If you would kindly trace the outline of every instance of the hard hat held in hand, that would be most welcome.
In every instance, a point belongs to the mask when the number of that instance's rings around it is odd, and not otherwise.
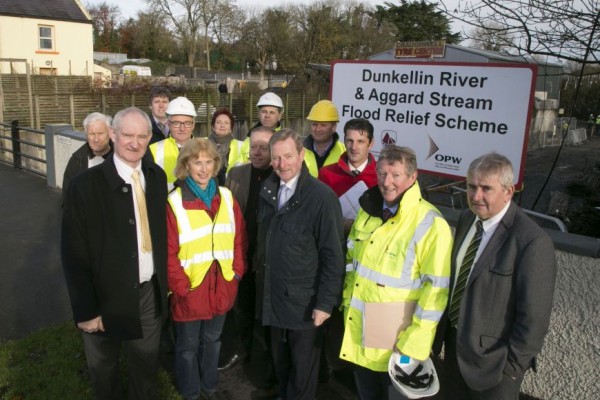
[[[280,112],[283,112],[284,106],[282,100],[279,96],[274,93],[270,92],[266,92],[268,93],[263,94],[259,99],[256,106],[260,109],[263,106],[271,106],[276,107],[280,109]]]
[[[339,120],[338,111],[336,106],[331,101],[327,100],[322,100],[313,105],[308,116],[307,115],[307,120],[317,122],[338,122]]]
[[[193,117],[197,116],[196,110],[194,106],[190,100],[184,97],[178,97],[175,99],[170,101],[166,111],[167,115],[185,115]]]
[[[423,361],[416,360],[406,356],[401,356],[398,352],[394,352],[390,358],[388,365],[388,372],[393,385],[396,390],[409,399],[418,399],[436,395],[439,390],[439,380],[434,365],[430,358]],[[404,360],[405,357],[409,361]]]

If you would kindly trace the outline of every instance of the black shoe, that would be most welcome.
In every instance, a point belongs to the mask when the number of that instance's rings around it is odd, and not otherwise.
[[[243,360],[243,357],[236,353],[232,355],[230,359],[223,365],[218,366],[218,371],[224,371],[231,368],[239,362]]]

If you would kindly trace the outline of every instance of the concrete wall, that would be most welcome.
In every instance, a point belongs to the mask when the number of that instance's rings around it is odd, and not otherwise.
[[[40,74],[40,68],[55,68],[58,75],[93,75],[93,33],[91,24],[30,18],[0,16],[0,58],[26,59],[30,66],[33,74]],[[54,49],[50,51],[46,50],[40,50],[38,26],[53,26],[54,30]],[[12,71],[10,62],[0,62],[0,73],[7,74],[14,73],[25,74],[25,65],[21,62],[12,63]]]

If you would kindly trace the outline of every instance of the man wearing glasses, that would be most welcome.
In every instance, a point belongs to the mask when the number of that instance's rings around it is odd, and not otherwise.
[[[170,102],[166,112],[168,116],[169,137],[161,141],[154,143],[149,147],[155,162],[164,170],[167,176],[168,191],[172,191],[176,178],[174,172],[179,150],[186,142],[192,138],[195,124],[196,110],[191,101],[184,97],[178,97]]]

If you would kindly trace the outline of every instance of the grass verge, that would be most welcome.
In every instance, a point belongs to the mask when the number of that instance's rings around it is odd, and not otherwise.
[[[38,331],[23,339],[0,343],[0,399],[4,400],[69,399],[93,399],[93,394],[90,386],[82,343],[80,334],[71,321],[57,326]],[[164,370],[160,370],[158,380],[158,398],[168,400],[180,400],[181,398],[172,384],[169,376]]]

